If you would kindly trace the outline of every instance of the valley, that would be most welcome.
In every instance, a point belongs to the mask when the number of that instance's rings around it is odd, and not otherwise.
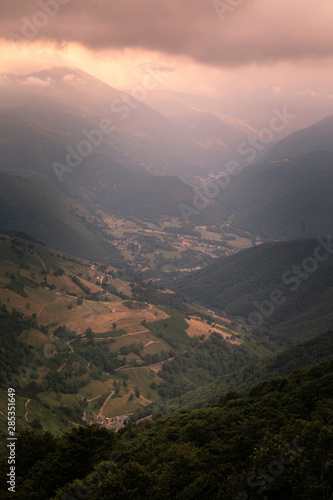
[[[108,230],[112,236],[112,243],[122,255],[126,261],[131,264],[146,277],[156,278],[160,279],[168,273],[172,276],[176,277],[180,274],[194,271],[206,266],[213,259],[223,256],[228,256],[242,249],[253,245],[253,236],[243,231],[243,236],[230,233],[224,226],[199,226],[183,223],[181,219],[164,217],[154,223],[147,221],[141,222],[134,217],[126,220],[98,212],[104,223],[108,226]]]
[[[331,207],[330,191],[332,154],[329,145],[331,120],[327,119],[280,142],[258,163],[246,167],[215,197],[207,198],[205,185],[214,182],[214,171],[221,170],[221,161],[227,161],[246,132],[255,133],[248,126],[175,104],[168,110],[159,102],[159,112],[144,104],[136,105],[125,121],[106,105],[115,102],[121,92],[79,70],[58,68],[26,77],[53,84],[37,89],[32,85],[22,86],[25,77],[12,77],[0,88],[7,101],[1,108],[3,145],[0,150],[0,179],[3,187],[0,198],[0,299],[4,321],[17,323],[17,336],[13,336],[17,365],[5,369],[4,379],[17,385],[25,407],[20,423],[60,432],[74,424],[95,422],[117,430],[129,420],[139,420],[160,411],[172,412],[174,398],[181,398],[260,359],[286,347],[309,340],[330,327],[331,259],[321,264],[314,276],[269,315],[261,312],[274,288],[281,286],[281,275],[295,263],[312,253],[316,231],[329,231]],[[80,165],[55,176],[54,161],[62,162],[66,151],[74,158],[84,130],[93,130],[103,114],[114,122],[114,134],[103,137],[102,143],[79,161]],[[13,155],[12,129],[15,128],[22,147]],[[180,207],[198,207],[187,221]],[[255,314],[263,319],[253,327],[248,320]],[[292,157],[278,159],[286,147]],[[320,142],[325,152],[314,152]],[[79,87],[74,99],[74,80]],[[310,290],[318,290],[314,301]],[[304,155],[304,142],[309,146]]]
[[[218,116],[183,103],[193,97],[158,94],[149,98],[154,108],[78,69],[58,67],[25,75],[6,75],[0,83],[0,416],[0,435],[5,440],[9,422],[8,387],[15,396],[17,433],[20,450],[21,498],[43,500],[79,497],[77,490],[93,483],[85,498],[108,499],[115,490],[120,498],[243,498],[255,498],[248,478],[262,479],[261,467],[287,452],[299,480],[279,478],[267,499],[290,498],[291,489],[311,500],[330,488],[332,400],[333,247],[332,240],[333,189],[332,116],[300,131],[266,142],[263,130],[257,131],[248,123],[223,114]],[[252,164],[242,157],[242,144],[260,145]],[[231,158],[241,169],[229,177],[227,165]],[[306,485],[309,463],[319,465],[310,475],[314,487]],[[0,465],[6,463],[5,447],[0,448]],[[101,133],[105,123],[112,124],[112,132]],[[284,449],[285,442],[293,442],[293,452]],[[301,449],[295,445],[295,434],[301,441]]]
[[[204,169],[182,170],[185,149],[180,146],[170,122],[147,106],[139,106],[125,128],[118,118],[116,135],[103,141],[103,146],[81,161],[79,168],[55,180],[52,163],[55,157],[61,159],[65,146],[63,131],[67,132],[67,140],[74,144],[80,139],[80,127],[92,128],[108,96],[114,100],[119,92],[80,72],[73,72],[82,85],[76,98],[71,101],[72,85],[67,78],[69,69],[59,68],[52,72],[37,74],[42,81],[50,77],[54,86],[38,94],[30,85],[22,92],[16,79],[11,90],[5,86],[2,90],[8,93],[8,104],[2,111],[4,136],[15,125],[20,137],[27,137],[18,156],[12,157],[9,136],[0,152],[2,192],[0,196],[0,301],[4,324],[14,324],[11,349],[7,343],[2,352],[4,385],[10,382],[16,386],[23,409],[19,419],[20,425],[60,433],[74,425],[95,423],[117,431],[128,422],[172,414],[183,400],[187,401],[224,377],[233,388],[231,377],[242,378],[241,370],[288,346],[302,343],[329,329],[332,316],[330,309],[332,264],[329,259],[300,290],[269,315],[263,314],[260,309],[291,265],[309,256],[315,243],[311,236],[330,227],[330,212],[331,152],[302,154],[298,133],[295,140],[295,156],[285,161],[267,159],[246,168],[215,199],[205,197],[205,185],[215,177]],[[209,134],[222,131],[219,123],[210,116],[183,109],[198,124],[185,141],[190,141],[209,124]],[[155,159],[150,159],[156,168],[144,168],[151,138],[155,139],[154,153],[168,162],[168,176]],[[179,207],[191,207],[195,199],[203,205],[186,221]],[[98,93],[103,89],[104,97],[88,103],[83,112],[82,103],[90,92]],[[318,126],[325,138],[329,134],[330,120]],[[251,325],[247,319],[255,314],[263,316],[260,324]],[[14,94],[20,96],[18,109],[10,111]],[[143,149],[139,139],[143,130],[150,138]],[[4,361],[12,348],[14,359],[8,367]],[[312,212],[320,193],[322,200],[317,213]],[[176,166],[181,167],[180,178],[172,175]],[[311,289],[318,290],[318,298],[313,302]],[[27,112],[30,129],[22,118]],[[205,153],[196,149],[198,160]],[[50,109],[54,111],[53,120],[48,119]],[[179,178],[190,180],[195,189]],[[5,412],[0,418],[4,429]],[[27,103],[34,95],[34,106]],[[286,238],[291,241],[280,242],[275,239]],[[142,157],[132,161],[139,151]],[[285,141],[270,154],[284,146]]]
[[[65,428],[72,422],[99,422],[110,428],[116,427],[128,420],[133,413],[159,398],[181,393],[214,378],[210,368],[199,368],[200,350],[209,350],[213,335],[216,346],[221,348],[220,358],[233,357],[240,367],[244,362],[244,346],[249,342],[237,333],[237,325],[222,317],[216,316],[212,318],[207,310],[184,303],[175,293],[144,281],[107,265],[80,259],[44,246],[32,239],[28,240],[17,235],[2,233],[0,243],[0,297],[2,314],[9,319],[11,310],[23,322],[29,318],[28,324],[17,337],[20,365],[4,368],[3,376],[17,385],[19,392],[27,395],[25,402],[29,409],[22,413],[20,425],[31,424],[52,430]],[[189,381],[190,368],[184,367],[183,382],[176,384],[166,376],[165,367],[181,358],[187,352],[197,356],[199,378]],[[261,356],[268,349],[253,344],[251,357]],[[184,312],[176,312],[173,301],[178,301],[177,308]],[[121,221],[117,219],[116,225],[122,231]],[[20,348],[26,353],[20,359]],[[241,349],[235,357],[234,349]]]

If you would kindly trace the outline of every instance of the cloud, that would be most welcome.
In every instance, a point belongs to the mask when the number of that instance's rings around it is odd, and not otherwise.
[[[1,6],[0,33],[4,38],[11,33],[23,38],[31,22],[30,33],[34,33],[32,38],[52,41],[60,44],[79,43],[93,51],[116,49],[136,48],[180,56],[187,56],[202,64],[234,67],[253,63],[262,64],[311,58],[322,58],[333,55],[333,32],[331,25],[333,10],[332,0],[321,0],[315,3],[311,0],[245,0],[238,2],[238,7],[232,7],[236,2],[229,0],[171,0],[160,2],[153,0],[133,0],[105,2],[105,0],[61,0],[40,0],[36,3],[23,0],[12,0]],[[221,7],[229,5],[221,21]],[[48,15],[47,6],[53,5],[53,14]],[[44,12],[44,23],[40,12]]]
[[[148,70],[161,73],[174,73],[176,68],[165,65],[159,65],[153,64],[150,62],[144,62],[139,65],[139,69],[144,73],[147,73]]]
[[[76,84],[80,83],[80,78],[73,74],[68,74],[63,77],[63,79],[66,83],[67,82],[74,84]]]
[[[46,87],[44,86],[49,86],[52,84],[52,80],[49,78],[48,78],[45,80],[40,79],[37,77],[35,77],[31,76],[22,81],[18,82],[22,85],[26,85],[41,86]]]
[[[4,74],[0,75],[0,85],[8,84],[12,83],[12,81],[8,75]]]

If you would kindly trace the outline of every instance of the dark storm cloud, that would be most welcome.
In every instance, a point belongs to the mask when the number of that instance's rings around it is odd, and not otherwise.
[[[41,25],[30,29],[30,40],[43,39],[60,43],[77,42],[92,50],[134,48],[159,51],[175,55],[186,55],[201,63],[231,66],[250,63],[264,63],[285,60],[296,60],[308,57],[325,57],[333,54],[333,31],[331,27],[333,8],[331,0],[255,0],[164,0],[41,0],[37,1],[13,0],[6,2],[2,1],[0,12],[0,32],[2,37],[8,37],[9,33],[25,37],[24,27],[27,21]],[[42,11],[46,12],[44,16],[35,14]]]

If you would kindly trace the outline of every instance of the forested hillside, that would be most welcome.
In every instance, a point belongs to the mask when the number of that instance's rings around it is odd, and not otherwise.
[[[282,346],[292,345],[312,337],[331,328],[333,318],[332,305],[333,291],[333,261],[330,237],[317,239],[307,239],[267,243],[240,252],[224,259],[220,258],[207,267],[170,284],[174,289],[207,306],[226,313],[236,318],[243,317],[245,328]]]
[[[84,495],[93,500],[126,499],[209,499],[214,498],[226,500],[257,498],[300,500],[330,500],[332,492],[333,429],[332,425],[333,409],[332,395],[333,387],[333,363],[329,362],[296,372],[288,378],[277,378],[256,386],[248,393],[230,392],[209,408],[179,413],[165,420],[129,426],[116,434],[97,427],[77,428],[59,438],[29,431],[22,434],[17,443],[20,450],[19,473],[20,494],[8,495],[4,478],[1,484],[3,498],[32,499],[36,500],[80,498]],[[33,442],[35,453],[30,453]]]
[[[232,224],[240,229],[248,231],[266,240],[305,238],[331,234],[333,225],[333,208],[331,195],[333,182],[333,155],[331,151],[323,151],[313,150],[304,155],[300,151],[298,156],[291,156],[287,154],[271,160],[258,162],[245,168],[236,176],[230,177],[230,182],[226,189],[221,189],[219,195],[216,199],[224,211],[228,211],[233,214]],[[327,136],[331,140],[332,134],[328,131]]]
[[[307,368],[318,363],[331,360],[333,356],[333,332],[331,331],[315,337],[311,340],[283,350],[257,361],[250,363],[244,367],[229,374],[219,377],[213,382],[204,386],[188,392],[180,397],[169,400],[166,405],[163,400],[158,400],[153,404],[145,408],[145,415],[153,414],[153,416],[164,415],[169,415],[174,412],[185,409],[193,409],[206,407],[207,405],[211,404],[231,390],[244,391],[250,390],[254,385],[262,381],[268,380],[273,377],[288,376],[294,371]],[[134,414],[134,419],[142,417],[142,408]]]

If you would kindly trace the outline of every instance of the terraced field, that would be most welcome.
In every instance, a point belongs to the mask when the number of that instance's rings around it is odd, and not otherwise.
[[[43,421],[43,428],[57,431],[83,419],[89,422],[130,414],[159,398],[159,387],[163,381],[160,375],[164,364],[191,348],[191,342],[197,338],[199,343],[208,339],[214,331],[231,343],[240,343],[231,335],[237,335],[221,321],[213,325],[195,315],[187,317],[165,307],[134,299],[132,295],[133,283],[127,280],[114,268],[74,257],[48,248],[36,242],[13,236],[0,240],[0,299],[9,311],[15,310],[27,317],[35,318],[35,327],[26,329],[18,337],[22,345],[28,346],[32,354],[23,361],[23,366],[28,375],[24,378],[19,374],[13,374],[13,380],[27,395],[22,401],[23,408],[18,417],[20,425],[30,425],[34,420],[36,427]],[[173,296],[173,292],[164,289],[160,294],[163,303],[163,297]],[[5,407],[1,408],[0,423],[5,424]],[[29,398],[28,409],[24,406]]]

